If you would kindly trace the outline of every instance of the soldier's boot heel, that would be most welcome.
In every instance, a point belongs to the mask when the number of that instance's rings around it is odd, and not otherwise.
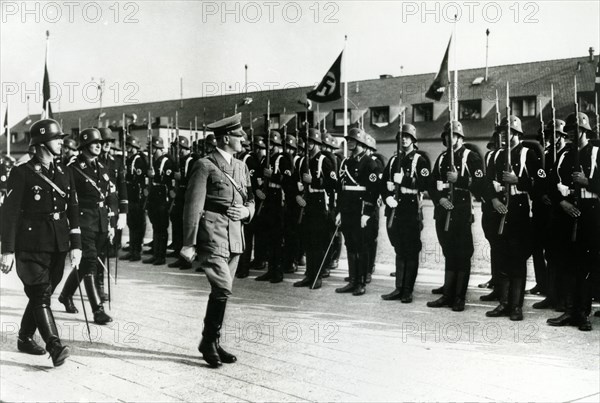
[[[62,294],[61,294],[58,299],[60,303],[62,303],[65,307],[66,312],[68,313],[75,314],[79,312],[75,305],[74,306],[73,298],[71,297],[67,297]]]
[[[202,354],[204,360],[208,363],[211,368],[216,368],[221,366],[222,362],[217,349],[215,341],[210,340],[205,337],[203,337],[198,347],[198,351]]]

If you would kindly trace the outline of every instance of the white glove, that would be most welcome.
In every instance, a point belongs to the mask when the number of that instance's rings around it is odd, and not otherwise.
[[[82,256],[82,250],[80,249],[72,249],[70,252],[70,256],[71,264],[72,268],[77,268],[80,264]]]
[[[8,274],[12,269],[12,267],[14,263],[15,258],[15,254],[13,253],[5,253],[1,255],[0,265],[0,269],[3,273]]]
[[[306,201],[299,195],[296,196],[296,201],[299,206],[301,207],[305,207],[306,205]]]
[[[119,231],[120,230],[124,229],[127,221],[127,214],[123,213],[119,213],[118,216],[116,227]]]
[[[394,173],[393,180],[396,184],[400,185],[403,179],[403,177],[404,175],[402,171],[401,173]]]
[[[338,212],[335,218],[335,225],[339,227],[340,226],[342,222],[341,218],[341,214],[339,213]]]
[[[195,246],[183,246],[180,252],[180,254],[186,261],[190,263],[195,259],[196,255],[196,251]]]
[[[391,192],[395,190],[395,187],[394,182],[388,181],[386,182],[387,188],[387,190]]]
[[[369,221],[370,216],[366,215],[361,215],[361,228],[365,228],[367,225],[368,219]]]
[[[386,204],[392,209],[397,207],[398,205],[398,203],[393,196],[388,196],[385,200]]]
[[[266,199],[266,195],[262,190],[258,189],[257,188],[256,193],[257,197],[261,200],[265,200]]]

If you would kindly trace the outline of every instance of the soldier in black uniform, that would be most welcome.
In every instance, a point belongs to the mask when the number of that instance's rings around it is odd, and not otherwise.
[[[389,239],[396,253],[396,285],[395,290],[388,294],[380,296],[385,300],[395,300],[399,299],[404,303],[411,303],[413,299],[413,291],[419,267],[419,256],[422,246],[420,235],[423,227],[422,204],[422,192],[426,190],[429,183],[430,163],[428,158],[417,152],[416,146],[417,138],[416,128],[410,124],[404,124],[398,134],[401,145],[400,154],[392,157],[383,172],[381,193],[386,205],[385,215],[388,221],[387,230]]]
[[[339,293],[352,292],[354,296],[364,295],[366,282],[370,268],[368,236],[376,225],[374,216],[379,214],[377,203],[381,170],[379,165],[365,153],[367,146],[366,133],[360,129],[354,128],[349,131],[346,141],[351,156],[344,160],[340,166],[339,183],[338,213],[336,217],[336,225],[341,225],[347,252],[349,271],[349,284],[335,291]]]
[[[121,258],[122,260],[137,261],[141,260],[142,243],[146,228],[146,215],[144,209],[145,196],[143,191],[146,185],[146,181],[148,168],[148,163],[144,154],[140,152],[140,145],[137,139],[131,135],[127,135],[126,139],[127,151],[126,172],[125,177],[127,186],[128,206],[127,223],[129,230],[129,250],[127,254]]]
[[[257,216],[263,216],[262,225],[268,247],[268,270],[263,275],[256,277],[255,281],[269,281],[273,283],[283,282],[283,235],[285,194],[284,189],[291,181],[293,170],[292,162],[288,155],[283,152],[281,135],[273,129],[270,133],[270,157],[269,166],[266,165],[266,161],[262,164],[264,181],[263,188],[266,196],[257,212]]]
[[[300,246],[300,229],[298,223],[298,219],[300,212],[300,208],[295,199],[298,191],[297,184],[298,183],[295,162],[297,159],[297,139],[292,135],[287,134],[285,140],[284,147],[285,157],[288,161],[285,164],[290,166],[292,175],[286,179],[283,184],[283,189],[285,197],[284,222],[284,238],[283,273],[294,273],[297,269],[296,257]]]
[[[297,185],[298,190],[295,200],[301,209],[299,218],[301,234],[306,252],[306,266],[305,277],[300,281],[294,283],[294,287],[308,287],[312,289],[319,289],[322,284],[322,269],[319,273],[320,267],[326,257],[325,253],[329,242],[331,238],[329,233],[323,228],[330,214],[329,194],[337,187],[337,178],[332,161],[321,152],[322,138],[321,134],[317,129],[309,128],[307,136],[307,145],[309,153],[309,160],[304,163],[299,172],[301,183]]]
[[[183,213],[185,198],[185,194],[192,168],[197,159],[191,153],[189,138],[183,136],[179,136],[179,163],[180,161],[179,171],[175,173],[174,177],[177,187],[173,205],[170,215],[172,226],[172,241],[175,255],[178,256],[182,246],[183,234]],[[168,267],[174,268],[178,267],[182,270],[190,269],[192,265],[180,256],[177,261],[169,264]]]
[[[495,285],[498,278],[498,269],[496,243],[498,229],[497,226],[498,223],[493,219],[495,211],[491,202],[483,198],[481,203],[482,211],[482,216],[481,223],[484,235],[489,244],[490,250],[490,264],[491,278],[489,281],[479,285],[479,288],[492,288],[493,290],[488,294],[480,296],[480,301],[497,301],[499,298],[499,293]],[[488,150],[484,157],[484,161],[485,171],[488,172],[498,154],[496,152],[499,147],[499,136],[498,127],[493,132],[492,137],[488,143]]]
[[[383,201],[378,196],[377,203],[377,214],[374,216],[375,220],[371,232],[367,237],[369,245],[369,271],[367,275],[367,284],[371,282],[371,277],[375,270],[375,264],[378,244],[379,222],[380,218],[379,211]],[[368,146],[366,152],[369,157],[370,158],[375,161],[378,166],[380,172],[383,172],[386,164],[385,157],[378,153],[376,153],[377,149],[376,140],[371,136],[367,134],[367,142]],[[379,178],[381,180],[381,173]]]
[[[79,202],[80,218],[83,253],[79,274],[73,269],[65,282],[59,299],[68,313],[78,313],[73,301],[73,296],[79,285],[79,281],[83,280],[86,291],[94,316],[94,322],[102,325],[112,321],[111,317],[105,313],[95,282],[96,270],[98,270],[98,258],[106,243],[114,234],[109,225],[107,198],[110,192],[110,179],[108,168],[98,160],[102,147],[102,137],[98,129],[88,128],[81,131],[79,142],[80,153],[75,161],[69,166],[72,170]]]
[[[175,167],[173,162],[165,153],[163,139],[157,135],[152,138],[152,145],[154,152],[152,165],[148,172],[149,181],[152,181],[147,192],[147,202],[146,206],[153,231],[153,255],[149,258],[142,261],[146,264],[161,265],[166,264],[166,254],[168,239],[170,197],[170,191],[173,190],[173,180],[175,172]]]
[[[266,235],[264,220],[265,216],[263,214],[254,216],[252,225],[254,233],[254,258],[250,263],[250,269],[261,270],[267,268],[268,250],[269,247]],[[257,207],[257,212],[266,197],[266,195],[263,189],[264,177],[262,167],[253,174],[253,186],[256,185],[253,189]],[[262,136],[254,136],[254,154],[261,167],[265,164],[266,154],[266,142]]]
[[[323,227],[327,232],[330,239],[335,235],[325,262],[323,269],[323,278],[330,277],[330,271],[336,269],[339,264],[339,259],[344,240],[340,231],[335,232],[335,218],[337,207],[337,189],[332,189],[328,191],[329,201],[329,210],[330,214],[327,221],[327,225]],[[333,152],[338,149],[337,143],[331,134],[325,132],[321,134],[323,139],[322,153],[332,161],[335,173],[339,178],[339,168],[343,158],[338,154]]]
[[[55,157],[60,156],[63,134],[58,122],[50,119],[36,121],[30,128],[30,145],[35,146],[35,155],[29,161],[14,168],[8,180],[8,192],[2,213],[1,241],[2,253],[0,268],[2,272],[9,273],[15,263],[17,273],[24,285],[25,292],[29,300],[22,319],[17,345],[18,350],[29,354],[42,355],[46,352],[32,339],[37,327],[46,345],[46,351],[50,354],[54,366],[61,366],[69,355],[69,347],[62,345],[50,305],[52,293],[62,279],[66,257],[69,252],[72,266],[76,268],[81,258],[81,233],[79,227],[79,213],[72,172],[60,162],[54,162]]]
[[[77,143],[75,139],[71,138],[65,138],[63,141],[63,152],[64,150],[63,159],[63,164],[68,165],[74,161],[77,157],[78,153]]]
[[[497,254],[498,275],[494,285],[499,297],[499,305],[493,310],[485,313],[489,317],[510,316],[510,320],[519,321],[523,319],[522,307],[523,303],[527,270],[527,259],[531,256],[533,245],[532,240],[533,230],[530,217],[531,209],[529,199],[534,193],[534,183],[539,179],[545,178],[545,173],[534,151],[524,146],[521,141],[523,134],[520,118],[511,115],[508,120],[503,118],[500,124],[500,137],[502,148],[498,150],[486,174],[486,183],[485,194],[486,202],[491,203],[496,213],[492,217],[494,223],[493,227],[500,227],[503,214],[505,219],[502,234],[499,229],[494,243]],[[506,148],[510,147],[511,157],[511,171],[506,169]],[[506,133],[510,130],[510,142],[507,147]],[[506,199],[508,185],[510,196]]]
[[[464,146],[464,136],[462,124],[456,120],[445,124],[442,136],[449,138],[452,143],[454,166],[450,166],[450,158],[446,151],[441,153],[434,165],[429,193],[434,203],[434,218],[436,222],[436,231],[445,259],[445,275],[443,296],[434,301],[427,302],[427,306],[435,308],[449,306],[456,312],[464,311],[466,294],[471,270],[471,258],[474,250],[471,226],[473,222],[472,199],[471,192],[477,193],[481,191],[484,173],[481,158],[476,152],[472,152]],[[448,231],[444,230],[448,213],[451,213]],[[450,182],[454,189],[451,201],[449,194]]]
[[[117,252],[120,247],[122,230],[125,226],[127,221],[128,202],[127,189],[125,178],[125,171],[122,159],[113,157],[111,149],[116,141],[110,128],[99,128],[102,138],[102,151],[98,159],[108,170],[108,174],[110,179],[110,192],[106,200],[109,207],[109,224],[115,233],[111,246],[108,242],[106,247],[98,252],[99,257],[103,262],[108,257],[116,256]],[[108,299],[104,289],[104,270],[100,269],[96,271],[96,283],[101,300],[104,302]]]
[[[236,274],[235,274],[237,278],[245,278],[249,276],[250,264],[254,245],[255,235],[255,220],[252,220],[244,226],[244,234],[246,245],[246,247],[241,256]],[[248,169],[250,177],[252,192],[256,191],[259,187],[257,180],[257,178],[260,174],[261,167],[258,155],[263,151],[255,152],[250,148],[250,142],[245,136],[243,144],[244,148],[248,147],[245,152],[241,153],[239,159],[245,164]],[[266,146],[261,136],[255,137],[253,146],[255,150],[266,150]]]
[[[15,163],[15,159],[13,157],[6,155],[8,156],[4,156],[0,162],[0,227],[2,226],[1,211],[7,192],[7,184],[10,173]]]
[[[555,221],[554,214],[556,210],[552,205],[552,201],[550,197],[551,192],[549,180],[552,174],[552,170],[555,164],[552,146],[554,131],[556,131],[556,141],[554,145],[556,150],[557,160],[567,150],[566,143],[567,134],[564,130],[565,120],[555,119],[555,122],[550,121],[545,128],[544,133],[545,161],[545,178],[538,178],[536,187],[538,191],[533,201],[533,218],[536,229],[535,241],[543,243],[537,247],[542,248],[545,267],[545,273],[535,272],[537,285],[541,284],[539,278],[543,278],[544,289],[546,296],[544,300],[536,302],[531,306],[535,309],[560,308],[564,311],[560,306],[563,299],[559,294],[559,290],[564,283],[559,277],[557,262],[561,239],[555,236],[554,225]]]
[[[588,116],[580,112],[567,116],[565,130],[569,135],[571,142],[566,151],[560,155],[551,175],[549,189],[555,211],[555,229],[554,233],[557,238],[558,256],[558,269],[561,273],[565,294],[565,313],[557,318],[548,319],[547,323],[552,326],[576,326],[582,331],[592,331],[592,325],[589,319],[593,292],[592,285],[596,284],[600,271],[600,171],[600,147],[589,142],[593,135]],[[579,166],[576,167],[576,151],[575,147],[579,147]]]

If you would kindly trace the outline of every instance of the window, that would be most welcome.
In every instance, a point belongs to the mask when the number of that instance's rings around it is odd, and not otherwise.
[[[308,120],[309,127],[314,127],[314,112],[312,111],[304,111],[302,112],[297,112],[297,119],[299,124],[299,128],[303,128],[305,124],[304,121]]]
[[[344,126],[344,116],[343,109],[339,110],[334,110],[334,128],[343,128]],[[350,113],[350,109],[348,109],[346,114],[347,116],[347,124],[350,125],[350,121],[351,117]]]
[[[595,96],[593,91],[588,91],[586,92],[578,92],[578,104],[580,112],[589,113],[596,113],[595,100]]]
[[[511,98],[511,114],[520,117],[532,117],[536,116],[536,99],[535,95],[530,97]]]
[[[481,100],[467,100],[463,101],[459,101],[459,120],[466,120],[481,119]]]
[[[278,130],[280,127],[280,115],[278,114],[270,114],[270,126],[269,126],[271,130]],[[267,116],[265,113],[264,117],[265,125],[267,122]]]
[[[370,108],[371,110],[371,115],[370,120],[372,125],[381,126],[387,125],[389,122],[389,106],[385,106],[383,107],[374,107]]]
[[[413,122],[421,122],[432,121],[433,113],[433,103],[425,103],[423,104],[416,104],[412,105],[413,107]]]

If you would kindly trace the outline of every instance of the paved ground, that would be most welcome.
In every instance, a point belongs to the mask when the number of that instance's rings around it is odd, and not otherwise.
[[[93,344],[88,341],[82,314],[67,315],[54,296],[53,307],[64,341],[72,347],[72,356],[64,366],[55,369],[47,357],[23,355],[16,350],[16,334],[26,300],[16,273],[0,276],[0,401],[462,401],[600,401],[600,318],[593,318],[594,331],[584,333],[572,328],[553,328],[545,325],[546,318],[556,313],[530,309],[538,297],[526,296],[524,322],[485,318],[484,313],[494,305],[481,303],[477,299],[484,291],[475,286],[487,279],[487,274],[472,275],[466,312],[426,308],[425,303],[432,298],[430,289],[442,283],[441,261],[431,256],[422,260],[414,303],[384,302],[378,296],[393,289],[387,239],[382,238],[381,254],[375,277],[365,296],[336,295],[333,289],[342,285],[346,267],[345,259],[320,290],[296,289],[290,284],[302,276],[294,273],[281,284],[261,284],[251,279],[236,280],[234,297],[229,304],[222,343],[238,356],[239,362],[214,370],[207,367],[196,351],[209,287],[202,273],[120,262],[118,284],[113,287],[111,316],[116,320],[107,326],[92,325]],[[431,228],[424,235],[425,239],[435,239]],[[475,265],[476,271],[483,271],[483,263]]]

